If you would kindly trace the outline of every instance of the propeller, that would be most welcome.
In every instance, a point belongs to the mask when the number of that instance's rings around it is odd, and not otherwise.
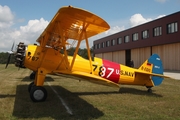
[[[7,68],[11,58],[11,55],[14,54],[13,47],[14,49],[14,44],[16,43],[13,43],[11,50],[11,51],[6,52],[9,53],[8,59],[6,64],[5,69]]]

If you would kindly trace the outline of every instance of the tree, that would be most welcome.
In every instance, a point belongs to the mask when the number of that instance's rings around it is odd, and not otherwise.
[[[78,56],[79,55],[84,58],[87,59],[88,59],[88,53],[86,48],[81,49],[83,48],[79,48],[78,52]],[[70,48],[68,51],[68,55],[73,56],[76,48],[74,47]],[[93,59],[93,48],[90,49],[91,56]]]
[[[8,59],[9,54],[7,53],[2,52],[1,54],[0,52],[0,64],[6,64]],[[14,63],[15,60],[14,55],[11,55],[11,58],[9,63],[11,64]]]

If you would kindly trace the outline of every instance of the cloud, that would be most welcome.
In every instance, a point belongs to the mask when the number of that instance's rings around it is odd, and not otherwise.
[[[96,40],[100,39],[107,36],[114,34],[121,31],[125,30],[125,27],[124,26],[120,27],[119,26],[116,26],[112,27],[108,30],[100,34],[94,36],[90,38],[89,39],[89,44],[91,48],[93,45],[93,41]],[[86,44],[84,40],[83,42],[82,42],[80,47],[82,48],[86,48]]]
[[[160,15],[155,18],[145,18],[140,14],[139,13],[137,14],[132,15],[130,19],[130,23],[131,27],[137,26],[141,24],[143,24],[150,21],[161,18],[162,17],[167,16],[165,15]]]
[[[166,16],[167,15],[160,15],[155,19],[158,19]]]
[[[1,28],[0,31],[0,37],[1,35],[0,44],[0,52],[5,52],[9,50],[10,50],[11,47],[14,41],[17,45],[20,42],[25,42],[23,43],[28,44],[32,43],[31,44],[36,42],[36,40],[46,27],[47,26],[49,22],[45,20],[42,17],[40,20],[34,19],[36,20],[29,20],[28,24],[24,26],[20,26],[18,29],[8,28]]]
[[[164,3],[169,0],[154,0],[157,2],[162,3]]]
[[[125,30],[125,26],[119,27],[120,26],[117,26],[113,27],[107,31],[106,30],[105,35],[107,35],[114,34],[123,30]]]
[[[92,37],[89,39],[90,47],[92,47],[94,39],[95,40],[97,40],[102,38],[116,33],[124,30],[128,28],[128,26],[120,26],[122,27],[116,26],[111,26],[111,28],[107,31],[105,32]],[[141,25],[139,24],[143,24],[145,23],[153,20],[156,19],[166,16],[164,15],[160,15],[157,17],[153,19],[154,18],[145,18],[140,14],[135,14],[131,16],[129,20],[130,22],[130,28],[136,26]],[[85,42],[82,42],[81,47],[83,48],[87,47],[86,46]],[[120,23],[118,22],[116,21],[116,23]],[[125,24],[128,24],[126,23],[122,22]]]
[[[0,48],[0,52],[5,52],[10,50],[13,43],[14,41],[17,45],[19,42],[23,42],[26,44],[32,44],[36,42],[36,40],[46,27],[47,26],[49,22],[43,19],[43,18],[31,20],[29,20],[27,24],[23,26],[21,26],[17,28],[12,27],[12,25],[16,24],[14,19],[15,17],[13,13],[9,7],[7,6],[2,6],[0,5]],[[93,37],[89,38],[89,44],[91,48],[93,45],[93,41],[116,33],[124,30],[128,28],[129,26],[129,22],[131,26],[129,27],[133,27],[150,21],[154,19],[150,18],[145,18],[140,14],[135,14],[131,16],[129,20],[125,20],[128,22],[123,22],[123,24],[119,24],[120,22],[119,21],[114,24],[113,23],[110,25],[113,25],[109,30],[103,33],[97,35]],[[85,42],[82,42],[81,47],[81,48],[85,48],[86,46]],[[166,15],[160,15],[156,18],[154,18],[155,20]],[[24,22],[24,19],[20,18],[17,18],[21,21]],[[18,22],[19,25],[19,21],[15,21]]]
[[[140,14],[133,14],[135,15],[131,16],[130,21],[131,26],[133,27],[144,23],[148,22],[152,20],[151,18],[145,18]]]
[[[0,4],[0,28],[4,28],[9,27],[13,24],[14,15],[13,14],[8,6],[1,6]]]
[[[20,26],[20,29],[18,30],[20,34],[18,36],[19,40],[18,38],[18,41],[23,41],[27,43],[27,44],[31,43],[35,43],[36,41],[36,40],[46,27],[47,26],[49,22],[45,20],[42,18],[41,17],[39,21],[38,19],[33,20],[29,20],[28,24],[24,26]]]

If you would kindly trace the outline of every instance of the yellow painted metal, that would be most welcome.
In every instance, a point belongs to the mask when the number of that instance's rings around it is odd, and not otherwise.
[[[152,82],[151,78],[152,74],[154,76],[167,77],[165,76],[145,71],[143,71],[148,69],[142,69],[143,65],[146,65],[147,61],[146,60],[144,64],[138,69],[136,69],[119,64],[118,64],[120,68],[119,75],[120,76],[118,82],[116,83],[111,80],[107,78],[103,78],[101,73],[102,71],[102,67],[104,66],[103,61],[103,59],[95,57],[91,64],[89,64],[89,60],[87,60],[83,58],[78,55],[76,55],[76,59],[75,60],[73,56],[67,56],[67,62],[64,58],[64,54],[62,54],[58,51],[54,49],[50,48],[43,49],[44,50],[42,53],[42,48],[40,46],[30,45],[29,44],[27,52],[26,53],[25,62],[25,66],[38,73],[35,80],[35,84],[40,86],[43,85],[44,81],[44,76],[47,74],[53,74],[57,73],[66,74],[77,76],[94,83],[102,84],[106,84],[112,86],[120,86],[117,84],[135,85],[150,86],[154,86],[153,82]],[[73,65],[71,70],[68,69],[72,63],[74,60],[74,65]],[[92,68],[93,69],[93,73],[95,74],[92,74]]]
[[[144,62],[142,66],[138,69],[136,69],[119,64],[115,63],[95,57],[93,62],[91,59],[89,43],[88,42],[88,38],[92,36],[96,35],[109,29],[109,25],[101,18],[94,14],[87,11],[69,6],[70,7],[62,7],[56,14],[52,20],[44,31],[37,40],[40,44],[40,46],[34,45],[28,45],[25,56],[24,65],[28,68],[36,72],[35,85],[39,86],[43,85],[46,74],[67,74],[77,76],[89,81],[101,84],[119,87],[119,84],[138,85],[150,86],[154,86],[150,76],[156,76],[165,77],[162,75],[152,73],[152,65],[147,66],[147,61]],[[68,56],[66,50],[66,44],[68,39],[73,39],[78,41],[75,52],[73,56]],[[82,40],[85,40],[88,52],[89,61],[77,55],[80,44]],[[116,78],[117,80],[112,79]],[[63,53],[60,52],[63,51]]]
[[[54,70],[55,71],[62,71],[65,73],[70,73],[76,69],[79,64],[79,63],[74,62],[77,60],[76,57],[81,41],[85,39],[88,50],[88,55],[90,59],[91,60],[85,60],[86,65],[90,65],[83,70],[85,72],[93,72],[92,67],[92,61],[90,57],[90,54],[88,40],[89,37],[96,35],[109,29],[110,28],[108,24],[108,23],[98,16],[92,13],[85,10],[69,6],[67,7],[63,7],[58,10],[54,17],[46,28],[36,41],[40,43],[40,46],[33,45],[29,45],[26,52],[24,63],[25,66],[30,69],[37,72],[36,76],[35,83],[38,86],[42,86],[44,82],[44,76],[49,73],[52,74]],[[72,39],[78,41],[77,47],[73,57],[69,57],[67,56],[66,45],[68,39]],[[60,53],[60,51],[63,51],[63,54]]]
[[[94,73],[92,66],[92,61],[90,51],[90,49],[87,36],[86,31],[84,32],[85,36],[86,46],[88,55],[89,61],[91,72],[91,74],[95,74]]]
[[[53,44],[56,43],[56,44],[61,41],[62,38],[65,38],[77,40],[84,40],[85,38],[85,36],[80,37],[81,33],[86,30],[87,38],[96,35],[109,29],[110,27],[108,24],[108,23],[98,16],[92,13],[82,9],[69,6],[67,7],[63,7],[59,9],[59,10],[49,24],[44,31],[39,37],[37,40],[42,46],[47,45],[53,47],[54,47]],[[62,31],[63,35],[59,33],[61,33]]]

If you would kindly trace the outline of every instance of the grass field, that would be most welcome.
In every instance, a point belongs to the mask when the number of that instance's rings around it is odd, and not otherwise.
[[[153,88],[153,93],[147,93],[147,88],[140,86],[128,86],[122,85],[119,93],[118,89],[94,84],[84,81],[80,82],[77,80],[58,76],[54,76],[48,75],[44,86],[48,92],[48,97],[45,102],[37,103],[32,102],[29,96],[28,89],[28,85],[31,81],[29,78],[30,70],[26,69],[22,69],[18,70],[14,65],[9,65],[7,69],[4,69],[5,65],[0,65],[0,119],[5,120],[49,120],[53,119],[60,120],[89,120],[93,119],[102,120],[154,120],[175,120],[180,119],[180,81],[168,79],[164,80],[162,85]],[[72,113],[71,115],[68,111],[68,108]]]

